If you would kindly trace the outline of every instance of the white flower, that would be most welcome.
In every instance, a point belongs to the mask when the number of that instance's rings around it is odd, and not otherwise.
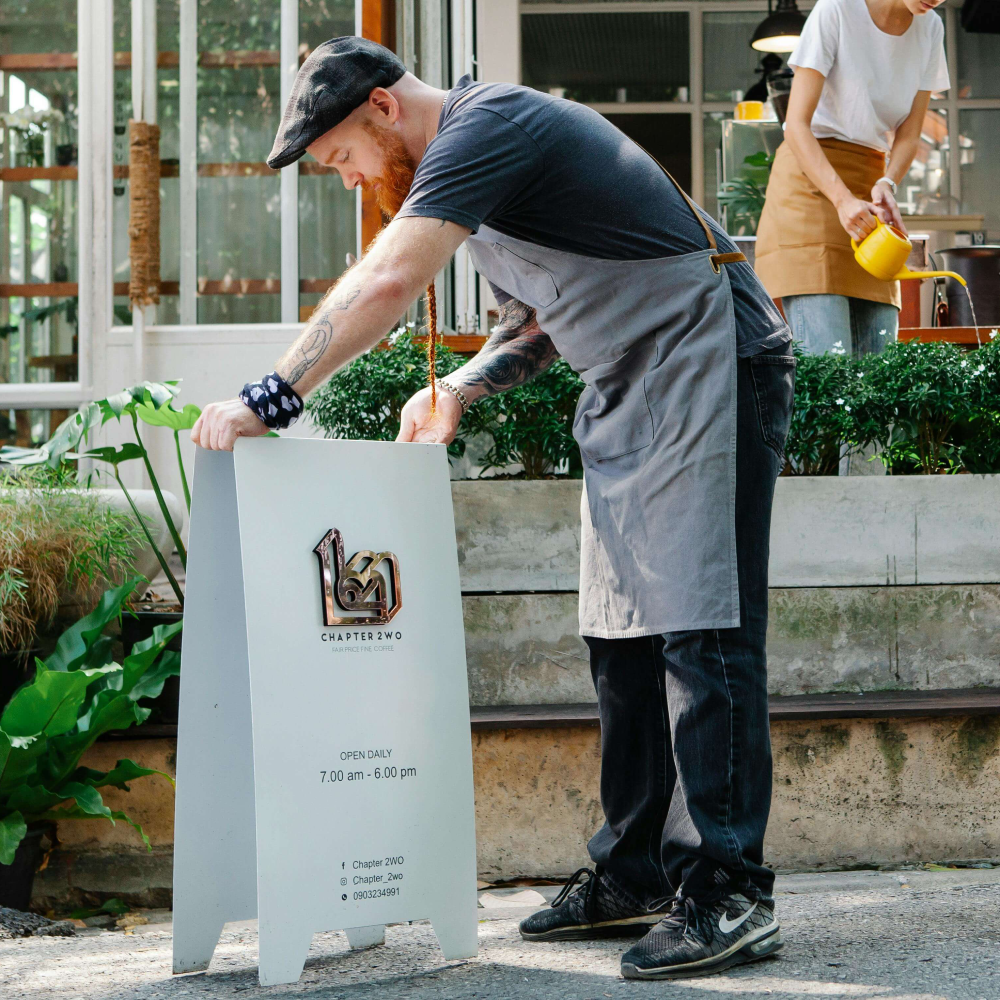
[[[837,405],[844,405],[844,399],[842,398],[837,398],[835,401]]]
[[[976,373],[978,374],[983,372],[986,370],[986,366],[982,364],[977,368]]]
[[[887,330],[882,328],[879,332],[879,336],[883,337],[887,335]]]
[[[833,346],[836,347],[842,347],[842,341],[836,341]]]
[[[960,364],[960,367],[964,368],[967,366],[968,362],[967,360],[962,360]]]
[[[846,412],[851,412],[851,408],[849,405],[844,407]]]
[[[998,335],[999,329],[995,328],[991,329],[989,333],[990,339],[995,339]]]

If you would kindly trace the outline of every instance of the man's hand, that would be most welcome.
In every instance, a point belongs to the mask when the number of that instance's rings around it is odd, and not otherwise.
[[[191,440],[205,449],[232,451],[237,437],[255,437],[265,435],[268,430],[262,421],[239,398],[207,405],[191,430]]]
[[[883,223],[894,226],[905,234],[906,230],[894,196],[890,187],[884,183],[876,183],[871,192],[872,202],[875,206],[879,217]]]
[[[438,388],[436,394],[436,412],[431,416],[431,392],[429,387],[425,387],[409,399],[401,412],[401,426],[396,441],[401,442],[434,443],[449,444],[454,440],[462,415],[462,406],[454,396],[445,389]]]

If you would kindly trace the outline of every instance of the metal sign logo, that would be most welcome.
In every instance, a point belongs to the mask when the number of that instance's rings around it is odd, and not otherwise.
[[[387,624],[402,607],[399,565],[397,557],[391,552],[358,551],[346,562],[343,537],[339,529],[331,528],[313,550],[319,559],[321,590],[323,596],[324,622],[325,626]],[[338,606],[345,611],[366,613],[353,616],[338,616]],[[384,564],[386,568],[385,575],[377,569]],[[331,548],[335,555],[331,561]]]

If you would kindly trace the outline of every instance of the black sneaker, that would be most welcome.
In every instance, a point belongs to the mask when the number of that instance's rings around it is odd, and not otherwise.
[[[610,937],[641,933],[657,922],[666,911],[665,905],[659,912],[652,912],[629,892],[601,872],[583,868],[578,870],[566,884],[548,909],[541,910],[524,919],[519,926],[521,938],[531,941],[575,940]]]
[[[759,960],[773,955],[783,947],[780,928],[774,914],[773,898],[753,898],[756,894],[748,887],[749,896],[737,891],[723,871],[718,870],[724,880],[720,886],[718,879],[703,880],[688,878],[669,902],[670,912],[622,957],[622,975],[628,979],[672,979],[709,975],[743,963]]]

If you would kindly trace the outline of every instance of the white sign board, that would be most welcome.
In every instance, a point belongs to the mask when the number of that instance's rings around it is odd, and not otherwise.
[[[174,879],[174,972],[207,969],[224,922],[259,916],[259,975],[264,985],[294,982],[299,978],[314,931],[344,928],[354,948],[379,942],[386,923],[430,918],[446,958],[471,957],[477,952],[476,875],[470,726],[463,624],[453,515],[446,450],[428,445],[262,438],[239,440],[234,453],[197,451],[187,572],[178,741]]]

